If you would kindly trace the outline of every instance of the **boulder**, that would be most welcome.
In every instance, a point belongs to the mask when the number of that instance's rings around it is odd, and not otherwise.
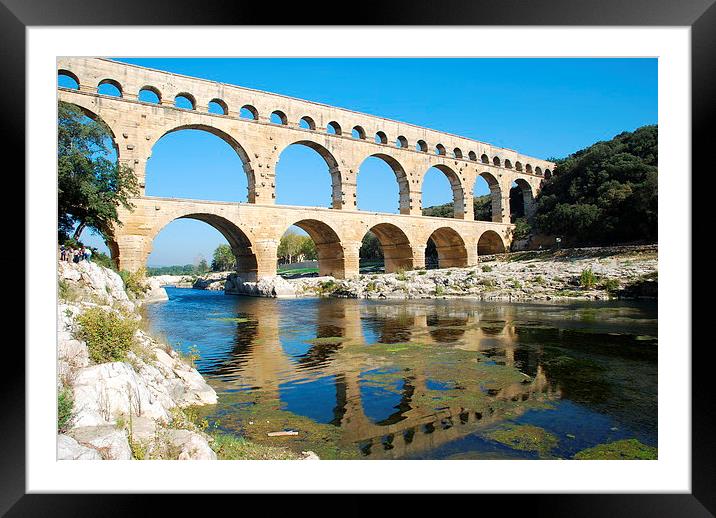
[[[145,381],[135,372],[129,364],[120,362],[112,362],[83,368],[77,371],[73,386],[76,415],[74,423],[76,427],[101,425],[115,423],[117,415],[128,415],[131,411],[133,415],[145,416],[169,421],[169,415],[166,408],[161,404],[148,388]]]
[[[117,460],[131,460],[132,454],[125,430],[116,428],[113,424],[103,426],[94,426],[75,428],[71,430],[71,436],[82,445],[90,447],[101,452],[104,459]]]
[[[97,450],[81,445],[73,438],[67,435],[59,434],[57,437],[57,460],[102,460],[102,456]]]

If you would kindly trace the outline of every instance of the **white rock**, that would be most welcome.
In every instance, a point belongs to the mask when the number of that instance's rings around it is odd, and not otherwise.
[[[57,436],[57,460],[102,460],[102,457],[100,453],[94,449],[81,445],[74,438],[59,433]]]
[[[70,433],[74,439],[83,445],[89,446],[104,453],[104,458],[114,460],[130,460],[132,457],[131,449],[127,438],[127,434],[123,429],[118,429],[112,425],[105,426],[96,426],[76,428],[72,429]]]
[[[117,415],[127,415],[131,412],[135,415],[145,416],[169,421],[169,414],[165,408],[149,390],[144,380],[126,363],[112,362],[83,368],[78,371],[74,381],[74,400],[76,415],[74,423],[76,427],[87,426],[94,426],[115,423]]]

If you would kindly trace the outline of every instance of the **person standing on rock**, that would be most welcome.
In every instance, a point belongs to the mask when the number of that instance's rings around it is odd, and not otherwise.
[[[88,248],[83,248],[84,259],[89,262],[90,262],[91,257],[92,253],[91,249],[87,247]]]

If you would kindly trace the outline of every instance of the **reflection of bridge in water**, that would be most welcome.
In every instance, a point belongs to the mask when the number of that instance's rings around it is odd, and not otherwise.
[[[484,308],[414,303],[406,304],[373,304],[350,300],[340,304],[318,301],[316,312],[302,312],[295,317],[316,323],[314,337],[291,336],[295,315],[287,317],[274,309],[270,312],[265,299],[247,299],[242,305],[247,321],[237,323],[236,345],[229,355],[204,373],[213,379],[213,385],[219,390],[251,389],[260,402],[282,401],[281,388],[289,384],[295,389],[302,384],[332,377],[335,396],[330,423],[341,428],[343,444],[357,444],[367,458],[402,458],[420,453],[465,436],[506,417],[516,417],[534,403],[558,399],[561,391],[548,382],[540,363],[540,352],[516,348],[517,337],[511,306]],[[435,376],[436,360],[429,355],[442,350],[481,359],[487,369],[503,369],[512,375],[503,383],[484,387],[482,379],[461,380],[464,393],[479,394],[479,403],[472,407],[459,400],[434,403],[435,385],[448,380]],[[366,414],[364,393],[373,373],[393,369],[391,381],[398,386],[388,392],[393,412],[379,419]],[[423,361],[402,361],[399,355],[373,353],[369,344],[406,346],[407,341],[413,344],[416,359],[424,350]],[[304,343],[308,348],[299,352],[286,349],[287,342]],[[316,339],[310,345],[302,340]]]

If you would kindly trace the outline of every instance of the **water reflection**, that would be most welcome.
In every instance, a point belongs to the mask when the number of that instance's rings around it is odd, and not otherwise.
[[[199,368],[220,395],[217,411],[228,430],[245,431],[241,416],[247,399],[228,395],[250,395],[251,404],[283,410],[339,429],[339,447],[359,450],[364,458],[398,458],[423,457],[504,419],[518,420],[524,413],[552,408],[563,398],[605,414],[648,441],[656,442],[656,310],[628,307],[596,309],[565,306],[490,304],[468,301],[439,301],[277,300],[231,297],[209,292],[169,289],[171,301],[146,307],[147,317],[154,331],[163,333],[182,348],[196,343],[200,350]]]

